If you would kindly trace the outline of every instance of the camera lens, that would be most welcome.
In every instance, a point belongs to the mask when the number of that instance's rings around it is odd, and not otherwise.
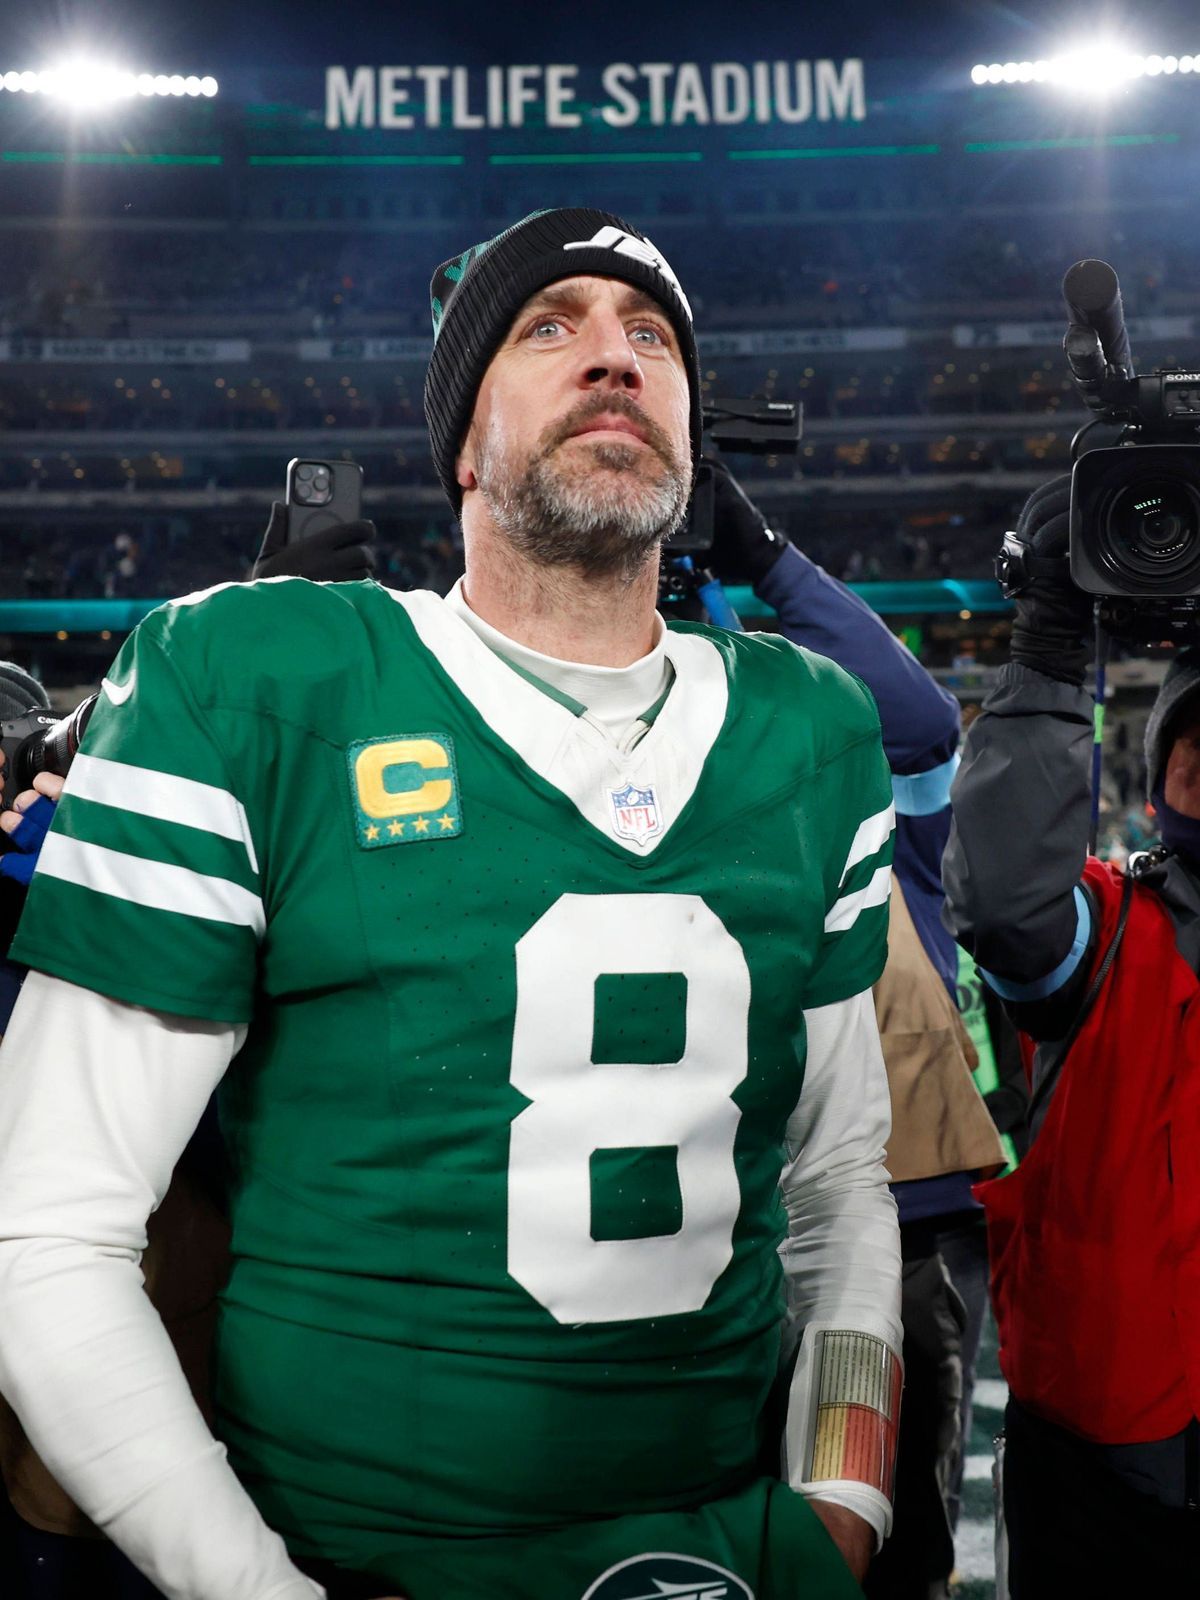
[[[66,776],[99,697],[93,693],[65,717],[48,726],[41,735],[27,741],[21,752],[24,777],[20,787],[26,787],[32,783],[33,776],[43,771]]]
[[[1131,503],[1131,542],[1149,556],[1166,557],[1178,551],[1182,543],[1195,531],[1192,525],[1191,508],[1177,490],[1174,494],[1157,490],[1134,497]]]
[[[1200,562],[1200,496],[1191,485],[1176,479],[1137,481],[1122,488],[1111,501],[1105,521],[1106,559],[1124,576],[1146,584],[1177,589],[1186,574],[1190,574]]]
[[[316,469],[310,464],[304,464],[297,467],[296,475],[297,481],[307,481],[313,479]]]

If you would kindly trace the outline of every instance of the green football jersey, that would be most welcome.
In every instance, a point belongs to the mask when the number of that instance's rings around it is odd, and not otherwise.
[[[265,1515],[298,1552],[361,1566],[382,1538],[545,1530],[592,1518],[692,1506],[731,1491],[751,1477],[781,1343],[782,1137],[802,1090],[806,1010],[854,996],[877,980],[885,958],[892,802],[874,704],[857,679],[782,640],[679,625],[667,634],[673,684],[648,733],[625,746],[511,669],[437,596],[289,579],[223,587],[153,612],[126,643],[94,714],[38,866],[14,955],[31,966],[142,1007],[251,1026],[222,1088],[221,1118],[235,1166],[233,1256],[219,1339],[218,1430]]]

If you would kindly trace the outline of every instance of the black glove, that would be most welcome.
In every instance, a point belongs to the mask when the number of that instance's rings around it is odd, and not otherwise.
[[[282,576],[297,576],[316,581],[354,581],[372,577],[376,567],[374,544],[377,536],[374,523],[364,520],[336,524],[291,544],[286,543],[289,510],[283,502],[273,502],[271,516],[262,545],[250,573],[250,580]]]
[[[1020,514],[1015,532],[1007,535],[997,562],[997,575],[1006,594],[1015,599],[1016,612],[1011,641],[1011,659],[1063,682],[1083,684],[1093,624],[1093,600],[1076,587],[1070,578],[1068,552],[1071,477],[1068,473],[1043,484],[1029,497]]]
[[[723,461],[705,456],[702,460],[712,469],[714,490],[714,539],[711,564],[718,577],[746,576],[755,587],[765,578],[788,544],[786,536],[770,528],[759,510],[749,499]]]

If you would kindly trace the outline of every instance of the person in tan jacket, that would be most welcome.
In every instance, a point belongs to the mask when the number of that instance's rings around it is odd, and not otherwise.
[[[897,1493],[908,1513],[895,1548],[885,1546],[867,1582],[869,1596],[938,1595],[941,1573],[929,1577],[929,1567],[952,1570],[954,1521],[970,1424],[972,1379],[985,1296],[960,1294],[955,1283],[981,1288],[986,1274],[986,1245],[981,1214],[968,1210],[902,1222],[904,1353],[907,1379],[900,1434]],[[950,1188],[964,1174],[991,1176],[1006,1160],[998,1132],[971,1075],[978,1058],[958,1012],[918,936],[899,879],[894,877],[890,911],[888,963],[873,993],[892,1102],[892,1132],[885,1158],[895,1186],[948,1178]]]
[[[959,1441],[968,1431],[973,1366],[986,1307],[987,1261],[983,1216],[971,1186],[1004,1160],[995,1129],[970,1076],[975,1057],[956,1010],[957,949],[942,923],[941,859],[950,827],[949,787],[958,763],[959,706],[859,596],[804,555],[779,528],[770,528],[722,462],[714,463],[714,545],[708,563],[720,578],[751,581],[756,595],[777,613],[780,631],[794,642],[830,657],[862,679],[876,699],[893,782],[897,820],[888,967],[876,992],[876,1008],[891,1086],[893,1129],[887,1163],[899,1212],[905,1263],[904,1298],[906,1397],[902,1410],[893,1533],[867,1574],[870,1600],[926,1600],[945,1592],[953,1565],[953,1535],[961,1470]]]

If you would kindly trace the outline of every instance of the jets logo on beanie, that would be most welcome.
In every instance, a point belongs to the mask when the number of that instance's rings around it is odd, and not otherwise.
[[[435,467],[456,515],[461,511],[462,491],[455,479],[455,462],[485,371],[522,305],[537,291],[554,282],[576,276],[599,276],[620,280],[648,292],[663,306],[678,339],[688,378],[693,469],[699,460],[702,432],[699,366],[690,306],[673,270],[648,239],[614,215],[589,208],[565,208],[533,213],[493,239],[474,246],[438,268],[432,280],[431,297],[435,342],[425,384],[425,409]]]

